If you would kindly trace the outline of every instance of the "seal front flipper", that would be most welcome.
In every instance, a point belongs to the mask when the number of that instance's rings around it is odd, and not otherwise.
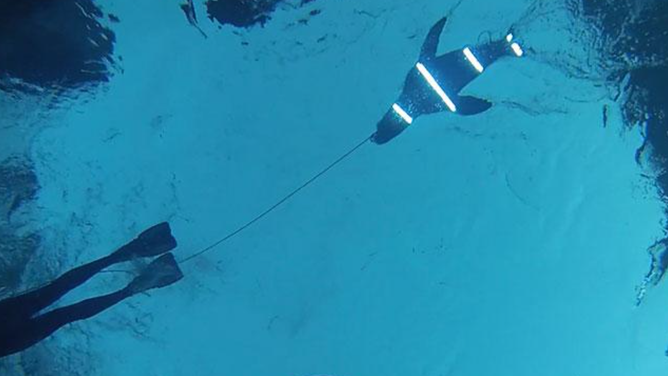
[[[422,48],[420,54],[420,60],[430,59],[434,57],[436,53],[439,41],[440,34],[442,33],[444,27],[448,17],[443,17],[431,28],[428,34],[423,43]]]
[[[194,27],[206,38],[208,37],[204,31],[199,27],[196,13],[194,5],[192,0],[186,0],[185,2],[180,4],[180,8],[184,13],[189,23]]]
[[[492,107],[492,103],[486,100],[473,97],[469,96],[458,96],[457,99],[457,113],[464,116],[475,115],[483,112]]]

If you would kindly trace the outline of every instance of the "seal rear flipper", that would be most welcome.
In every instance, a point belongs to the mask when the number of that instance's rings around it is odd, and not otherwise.
[[[404,131],[409,125],[409,124],[404,121],[397,115],[392,112],[390,109],[377,124],[377,131],[372,135],[371,140],[373,142],[380,145],[386,143]]]
[[[486,100],[473,97],[469,96],[459,96],[457,99],[457,113],[464,116],[475,115],[486,111],[492,107],[492,103]]]
[[[437,49],[440,37],[448,17],[443,17],[431,28],[428,34],[423,43],[422,48],[420,54],[420,60],[423,60],[433,58],[436,54]]]

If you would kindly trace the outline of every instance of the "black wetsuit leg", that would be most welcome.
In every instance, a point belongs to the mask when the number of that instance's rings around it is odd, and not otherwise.
[[[21,316],[28,319],[49,306],[58,300],[68,292],[82,284],[105,268],[123,260],[116,252],[112,254],[79,267],[72,269],[44,287],[38,289],[25,294],[0,301],[0,317],[15,316]],[[5,325],[0,322],[0,326]]]
[[[46,338],[66,324],[92,317],[132,295],[129,289],[125,288],[110,294],[85,300],[72,305],[56,309],[33,318],[27,318],[20,320],[14,320],[10,328],[0,328],[0,357],[6,356],[12,354],[22,351]]]
[[[91,317],[132,295],[128,288],[103,296],[89,299],[75,304],[54,310],[35,317],[38,313],[58,300],[68,292],[84,283],[102,270],[116,263],[127,261],[133,257],[157,256],[176,247],[176,240],[172,237],[168,223],[161,223],[143,232],[139,237],[107,256],[70,270],[47,285],[31,292],[0,301],[0,357],[21,351],[45,338],[66,324]]]

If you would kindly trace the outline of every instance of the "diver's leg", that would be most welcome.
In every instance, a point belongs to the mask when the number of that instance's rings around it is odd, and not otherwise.
[[[128,288],[125,288],[110,294],[85,300],[78,303],[48,312],[30,320],[24,324],[20,332],[13,341],[12,348],[12,353],[24,350],[46,338],[66,324],[89,318],[105,310],[132,295]]]
[[[50,311],[33,318],[16,321],[17,325],[3,327],[4,322],[0,321],[0,357],[23,350],[46,338],[63,326],[70,323],[92,317],[131,296],[153,289],[169,286],[184,277],[172,254],[168,253],[151,262],[139,275],[124,288],[113,293],[89,299],[64,307]]]
[[[183,275],[174,257],[170,252],[152,261],[147,267],[124,288],[113,293],[106,295],[89,299],[42,314],[30,320],[30,329],[26,331],[31,333],[33,344],[45,338],[66,324],[92,317],[130,296],[149,290],[168,286],[182,279]]]
[[[127,261],[136,257],[149,257],[162,254],[176,247],[176,241],[173,237],[168,223],[163,222],[144,231],[133,240],[109,255],[69,271],[47,285],[31,292],[15,297],[0,302],[0,312],[10,312],[24,316],[30,317],[52,304],[71,290],[82,284],[102,270],[116,263]]]
[[[25,294],[3,300],[0,304],[0,312],[11,312],[29,317],[35,315],[41,310],[52,304],[71,290],[82,284],[99,272],[109,266],[122,260],[117,254],[112,254],[71,270],[62,275],[52,282],[45,286]]]

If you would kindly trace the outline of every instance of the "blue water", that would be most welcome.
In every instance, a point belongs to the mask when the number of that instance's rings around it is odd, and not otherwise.
[[[400,136],[383,147],[368,143],[265,218],[211,251],[181,264],[186,277],[176,285],[135,297],[87,321],[69,325],[31,349],[0,361],[3,372],[13,375],[86,375],[383,376],[574,375],[593,376],[666,375],[668,328],[666,283],[650,289],[642,305],[635,307],[637,291],[650,262],[644,249],[662,236],[663,206],[634,156],[643,136],[625,126],[619,106],[589,60],[592,46],[562,7],[548,4],[528,15],[531,1],[486,2],[416,1],[313,2],[322,12],[303,25],[298,22],[311,8],[278,7],[267,24],[242,30],[208,20],[203,3],[195,3],[204,38],[173,2],[138,2],[106,0],[97,3],[122,21],[109,24],[116,36],[114,55],[122,57],[109,82],[65,101],[33,122],[40,124],[23,144],[34,165],[41,187],[26,225],[40,230],[44,242],[25,273],[26,289],[66,269],[106,254],[152,224],[169,220],[180,246],[174,252],[180,261],[251,220],[369,135],[399,93],[407,70],[414,64],[426,31],[441,17],[451,12],[439,48],[440,53],[478,42],[481,32],[502,33],[515,21],[523,19],[517,34],[527,45],[527,57],[498,62],[468,88],[466,93],[488,99],[496,105],[485,114],[465,118],[446,113],[422,117]],[[106,273],[65,299],[61,305],[123,287],[140,266],[115,267],[131,273]],[[604,104],[611,109],[605,127],[600,112]],[[590,69],[588,78],[575,75],[573,68]]]

